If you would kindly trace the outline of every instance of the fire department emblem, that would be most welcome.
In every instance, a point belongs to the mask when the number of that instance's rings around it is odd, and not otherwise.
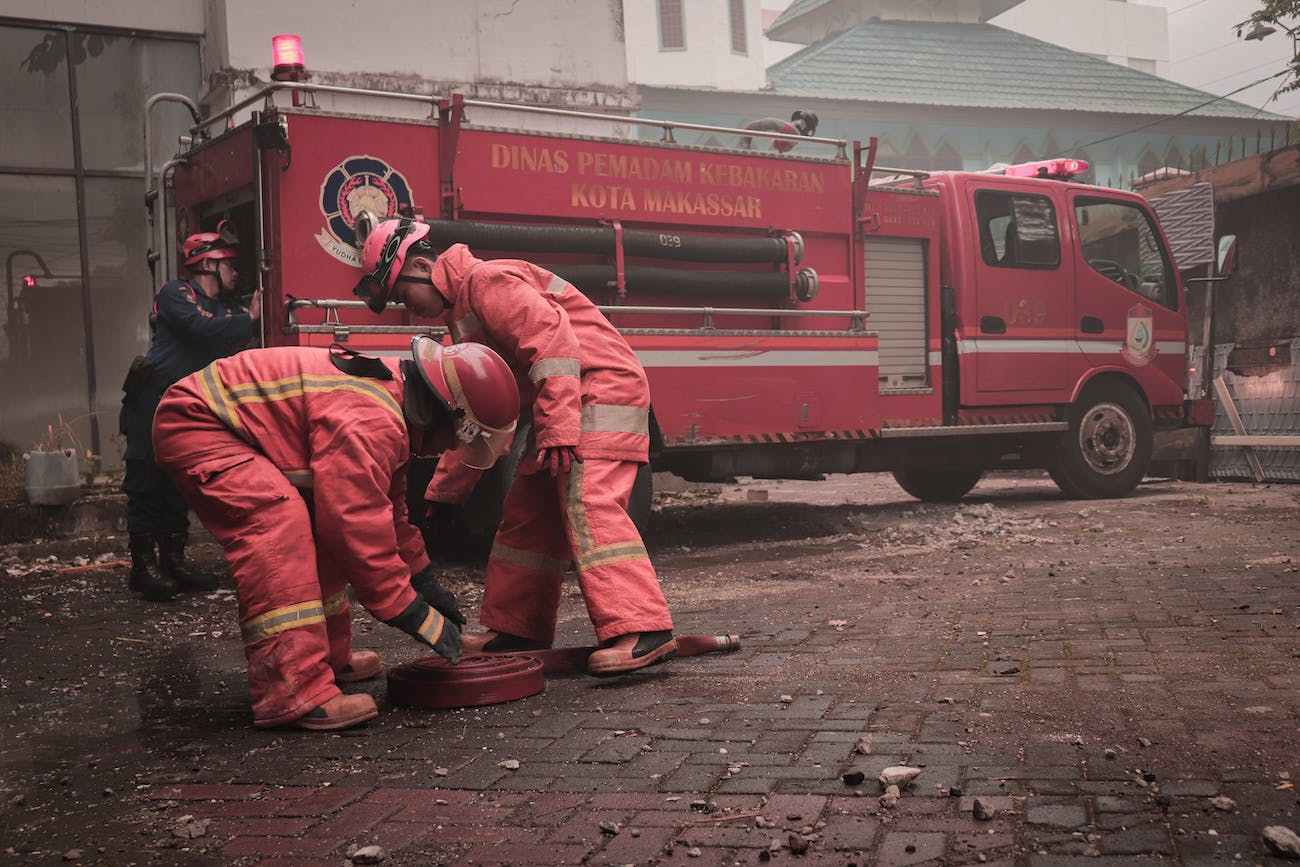
[[[1125,343],[1121,350],[1121,354],[1127,361],[1135,366],[1143,366],[1151,362],[1157,352],[1153,334],[1153,319],[1152,310],[1144,305],[1138,303],[1128,311]]]
[[[412,191],[404,176],[381,159],[367,155],[354,155],[344,160],[329,172],[321,186],[320,207],[327,223],[315,237],[325,251],[338,260],[359,267],[362,259],[356,245],[355,220],[363,210],[371,211],[383,218],[397,216],[399,209],[411,208],[413,200]]]

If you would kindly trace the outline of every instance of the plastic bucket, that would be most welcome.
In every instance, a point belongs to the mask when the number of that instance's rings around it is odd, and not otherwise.
[[[25,489],[29,502],[36,505],[67,505],[76,500],[81,494],[81,483],[76,452],[72,448],[53,452],[36,451],[25,454]]]

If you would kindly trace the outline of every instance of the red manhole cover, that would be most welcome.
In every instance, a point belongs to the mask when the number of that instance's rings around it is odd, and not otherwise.
[[[390,669],[387,675],[389,701],[395,705],[445,709],[486,705],[507,702],[538,694],[545,688],[542,662],[531,656],[513,655],[480,655],[463,657],[457,665],[452,665],[440,657],[428,657]]]

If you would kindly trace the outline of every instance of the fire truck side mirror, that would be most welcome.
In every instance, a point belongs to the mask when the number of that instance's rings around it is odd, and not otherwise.
[[[1217,261],[1217,276],[1226,277],[1232,274],[1235,268],[1237,249],[1237,239],[1235,235],[1225,235],[1218,240]]]

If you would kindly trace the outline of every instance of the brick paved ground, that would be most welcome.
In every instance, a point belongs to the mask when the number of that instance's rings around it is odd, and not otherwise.
[[[362,731],[333,735],[253,732],[249,727],[230,594],[183,602],[162,624],[147,622],[157,609],[126,598],[118,575],[73,584],[46,577],[6,583],[0,619],[9,623],[4,657],[30,659],[5,677],[5,801],[0,830],[13,862],[59,862],[75,847],[82,863],[337,865],[359,846],[382,845],[388,864],[997,864],[1272,863],[1259,837],[1265,824],[1299,827],[1300,717],[1300,489],[1162,483],[1118,503],[1066,503],[1046,483],[983,484],[971,504],[918,507],[882,483],[855,478],[817,484],[763,483],[768,501],[674,505],[663,513],[652,544],[681,633],[741,632],[740,652],[679,660],[640,676],[603,681],[579,675],[551,677],[544,694],[507,705],[439,713],[392,707]],[[894,807],[881,807],[878,773],[896,763],[923,769]],[[410,659],[410,645],[383,627],[358,623],[358,644]],[[564,644],[591,640],[579,600],[565,597]],[[59,635],[92,654],[79,663],[31,658],[60,653]],[[1236,802],[1224,811],[1210,804],[1220,794]],[[843,775],[856,769],[866,781],[849,786]],[[977,797],[993,815],[973,816]],[[384,684],[362,685],[382,701]]]

